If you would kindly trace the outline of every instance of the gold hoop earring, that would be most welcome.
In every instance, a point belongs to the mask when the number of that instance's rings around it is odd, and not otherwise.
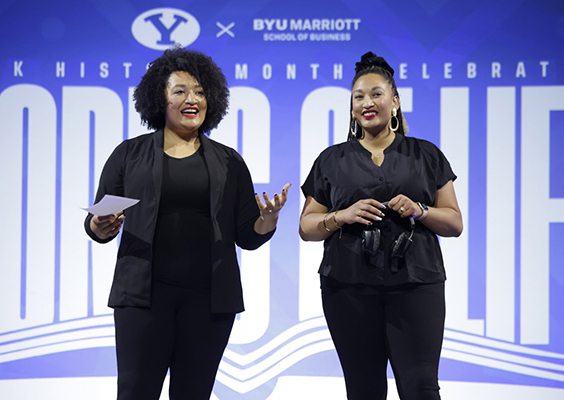
[[[357,121],[356,120],[352,120],[354,121],[351,121],[350,129],[350,133],[354,136],[356,137],[356,136],[358,129]],[[353,131],[353,127],[354,125],[354,129]]]
[[[397,112],[396,108],[393,108],[392,112],[392,116],[390,124],[390,127],[391,131],[395,132],[398,130],[400,123],[399,125],[399,120],[397,117]],[[395,126],[396,125],[394,129],[393,124],[394,126],[393,122],[394,118],[396,122]]]

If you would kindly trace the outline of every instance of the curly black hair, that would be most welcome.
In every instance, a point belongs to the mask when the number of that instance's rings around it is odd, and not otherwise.
[[[391,85],[393,95],[399,97],[398,91],[393,74],[394,76],[394,71],[383,57],[382,58],[371,52],[363,54],[360,61],[355,64],[355,75],[352,81],[352,87],[359,78],[365,75],[373,73],[381,76]],[[402,112],[401,107],[397,110],[398,128],[396,132],[405,136],[408,131],[408,127]],[[352,140],[353,136],[352,132],[351,132],[354,121],[351,114],[350,125],[351,129],[349,131],[348,140]],[[359,125],[356,137],[358,138],[362,137],[362,129]],[[352,94],[351,96],[351,112],[352,110]]]
[[[177,46],[170,49],[165,50],[162,56],[151,62],[141,81],[134,91],[135,108],[140,114],[142,122],[150,129],[164,129],[166,122],[165,118],[167,105],[165,92],[170,74],[179,71],[187,72],[198,81],[204,90],[207,103],[206,117],[199,129],[199,133],[208,133],[217,126],[226,114],[229,103],[229,92],[226,79],[222,71],[210,57],[199,51],[186,49]]]

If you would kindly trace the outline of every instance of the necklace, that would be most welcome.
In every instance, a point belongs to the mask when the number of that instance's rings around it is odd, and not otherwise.
[[[383,153],[379,155],[374,155],[374,154],[372,155],[373,161],[376,165],[380,165],[380,156],[381,158],[384,154]]]
[[[383,156],[384,156],[384,151],[381,152],[381,153],[377,155],[374,153],[372,153],[373,157],[377,159],[378,159]]]

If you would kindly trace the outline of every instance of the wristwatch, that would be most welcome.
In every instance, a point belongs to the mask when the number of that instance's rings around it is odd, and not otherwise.
[[[415,217],[414,219],[419,220],[423,220],[426,218],[428,211],[428,206],[423,203],[419,202],[416,204],[421,208],[422,212],[422,213],[419,217]]]

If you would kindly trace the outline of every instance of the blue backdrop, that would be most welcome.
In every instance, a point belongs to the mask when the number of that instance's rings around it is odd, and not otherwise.
[[[101,168],[112,149],[122,140],[144,133],[130,96],[149,62],[175,43],[206,52],[222,67],[231,88],[230,113],[211,137],[239,150],[250,167],[257,192],[275,193],[288,181],[293,184],[274,239],[257,251],[240,253],[247,311],[239,316],[217,378],[214,396],[221,399],[344,398],[342,373],[322,315],[317,271],[322,244],[301,242],[297,233],[303,199],[299,189],[318,153],[331,144],[346,140],[350,90],[355,63],[366,50],[384,56],[394,68],[402,107],[412,135],[432,141],[442,148],[459,177],[454,186],[464,215],[465,231],[461,238],[441,240],[447,271],[447,318],[440,373],[444,398],[562,398],[564,391],[564,187],[561,176],[564,171],[564,2],[543,0],[505,0],[462,2],[449,0],[345,1],[330,0],[294,1],[240,0],[205,2],[166,0],[20,1],[4,0],[0,6],[0,119],[3,125],[0,141],[0,208],[3,212],[0,251],[0,398],[32,399],[43,389],[45,398],[74,399],[73,390],[88,388],[84,398],[111,398],[115,393],[115,363],[112,313],[106,305],[116,253],[115,243],[103,246],[90,242],[82,229],[83,207],[91,206]]]

